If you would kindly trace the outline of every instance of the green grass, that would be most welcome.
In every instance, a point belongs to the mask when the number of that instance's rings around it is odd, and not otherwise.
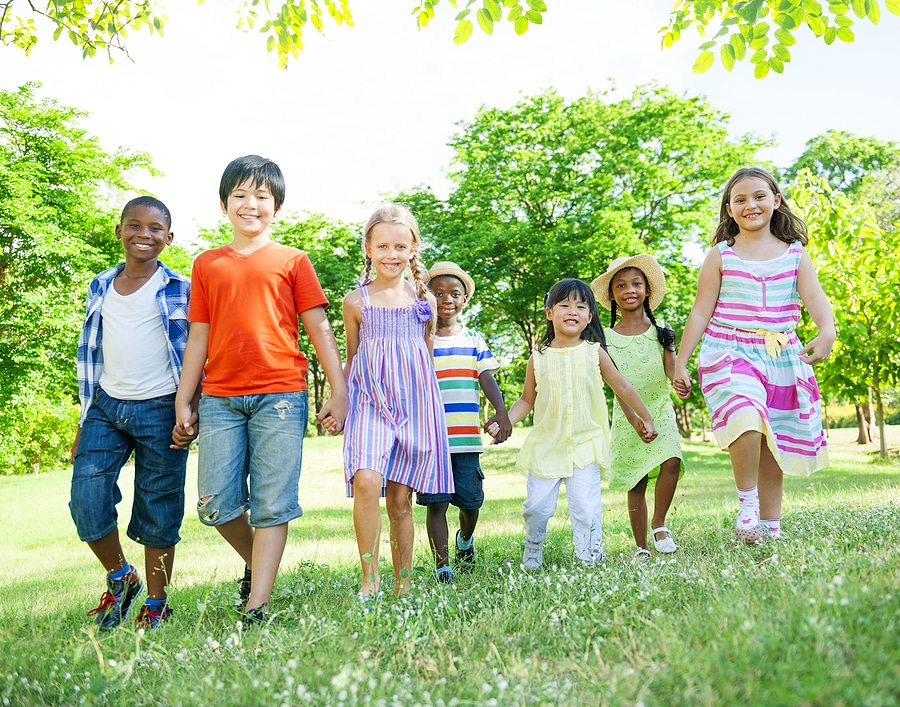
[[[638,567],[630,563],[633,547],[622,493],[604,491],[604,537],[609,558],[600,568],[586,569],[573,563],[571,534],[564,497],[550,526],[543,571],[530,573],[521,568],[523,478],[513,471],[515,453],[525,434],[519,429],[510,443],[484,454],[487,499],[477,535],[478,567],[449,587],[433,582],[421,508],[416,508],[417,534],[413,601],[386,599],[367,614],[355,597],[359,577],[349,499],[344,499],[339,439],[307,440],[300,498],[307,515],[291,525],[288,547],[271,603],[277,618],[265,628],[244,629],[234,606],[242,563],[215,531],[200,525],[192,506],[196,495],[194,467],[189,470],[188,504],[171,595],[176,614],[161,630],[147,633],[127,627],[99,635],[85,612],[94,606],[103,588],[103,571],[77,537],[68,513],[68,473],[0,478],[0,697],[4,705],[570,705],[892,705],[900,701],[900,570],[898,551],[900,466],[851,443],[854,430],[832,432],[832,467],[807,479],[787,478],[785,488],[784,541],[748,548],[736,544],[730,531],[737,505],[727,455],[700,441],[685,445],[686,469],[668,523],[682,549]],[[123,476],[120,528],[128,524],[130,478]],[[130,561],[142,564],[141,549],[126,540]],[[382,574],[390,577],[389,548],[384,545]],[[894,448],[900,440],[900,428],[892,428]]]

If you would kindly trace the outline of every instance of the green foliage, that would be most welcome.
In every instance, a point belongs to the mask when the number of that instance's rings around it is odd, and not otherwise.
[[[479,289],[466,319],[487,335],[493,348],[503,350],[505,359],[523,361],[545,327],[542,299],[553,283],[564,277],[579,277],[590,282],[617,256],[649,251],[658,255],[670,274],[668,294],[659,315],[680,329],[693,300],[691,267],[684,264],[683,246],[711,230],[720,187],[736,167],[750,161],[763,143],[751,137],[729,138],[726,117],[700,99],[678,96],[663,87],[645,86],[618,100],[607,94],[591,94],[570,103],[553,91],[525,98],[510,109],[482,107],[471,122],[463,122],[450,142],[456,154],[450,175],[456,185],[447,200],[439,199],[425,187],[397,196],[415,211],[425,240],[425,261],[454,260],[473,276]]]
[[[882,170],[900,169],[900,148],[894,141],[884,141],[869,137],[859,137],[846,131],[828,130],[827,132],[807,141],[804,152],[782,175],[789,183],[797,180],[801,171],[805,169],[809,170],[814,176],[824,178],[833,190],[840,190],[852,197],[857,193],[864,183],[866,178]]]
[[[0,474],[21,474],[59,468],[68,462],[70,450],[79,417],[79,407],[72,401],[71,396],[62,396],[52,399],[40,392],[40,385],[37,381],[24,395],[15,396],[0,412],[0,429],[3,433],[0,437]]]
[[[134,169],[152,169],[146,154],[121,151],[110,155],[100,148],[99,141],[77,125],[84,113],[47,99],[37,99],[38,84],[29,83],[14,91],[0,91],[0,301],[0,408],[6,411],[0,422],[0,434],[26,440],[28,433],[20,407],[28,408],[32,401],[42,409],[64,399],[76,400],[75,366],[76,344],[84,310],[86,286],[93,274],[121,260],[121,248],[113,233],[119,210],[106,205],[109,191],[129,188],[123,174]]]
[[[816,37],[831,45],[836,40],[847,43],[854,42],[853,17],[877,25],[881,17],[881,6],[878,0],[829,1],[825,7],[816,0],[678,0],[671,12],[668,25],[660,29],[662,47],[671,47],[689,27],[694,26],[702,38],[717,25],[719,30],[710,39],[700,44],[700,51],[693,67],[693,72],[702,73],[715,63],[714,47],[718,46],[721,63],[726,70],[731,71],[736,62],[748,58],[753,65],[755,78],[763,78],[771,71],[782,73],[791,59],[790,47],[797,42],[795,34],[804,26]],[[900,4],[894,0],[886,0],[885,7],[891,14],[900,15]]]
[[[839,336],[830,361],[817,369],[817,377],[831,397],[844,399],[864,396],[870,385],[877,393],[882,387],[896,386],[900,381],[900,343],[895,332],[900,310],[897,293],[900,289],[900,272],[895,265],[900,259],[900,241],[884,233],[865,204],[852,202],[847,196],[831,188],[825,180],[803,170],[791,190],[798,212],[806,221],[813,235],[807,248],[819,271],[819,279],[833,306]]]
[[[852,15],[878,25],[881,15],[880,0],[860,0],[829,2],[826,10],[817,0],[678,0],[670,13],[669,24],[661,29],[663,47],[671,47],[692,24],[702,36],[717,19],[721,27],[713,39],[702,43],[693,70],[698,73],[706,71],[716,62],[713,50],[718,44],[721,63],[729,71],[752,50],[749,56],[756,78],[764,78],[770,70],[781,74],[792,57],[788,48],[796,44],[795,32],[803,25],[826,43],[854,41]],[[99,49],[113,62],[116,51],[128,56],[125,40],[130,30],[162,34],[168,19],[152,0],[125,0],[113,3],[96,0],[82,0],[72,3],[47,0],[46,4],[27,2],[32,15],[44,17],[55,25],[53,40],[64,35],[81,50],[84,58],[95,56]],[[268,53],[275,53],[282,68],[304,48],[303,35],[307,23],[321,33],[327,17],[337,25],[354,26],[349,0],[284,0],[280,5],[269,0],[245,0],[237,13],[236,29],[263,34]],[[467,0],[447,0],[447,6],[456,11],[453,43],[462,45],[470,39],[476,26],[488,36],[505,18],[518,36],[524,34],[531,25],[541,25],[549,6],[542,0]],[[34,18],[11,15],[15,0],[0,1],[0,42],[30,51],[39,38]],[[411,13],[420,29],[427,28],[442,0],[418,0]],[[884,0],[885,10],[900,16],[899,0]]]

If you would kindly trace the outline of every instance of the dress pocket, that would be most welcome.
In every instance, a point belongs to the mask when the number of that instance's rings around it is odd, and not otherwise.
[[[701,364],[698,368],[698,375],[701,389],[704,395],[708,394],[712,391],[721,386],[726,385],[731,382],[732,376],[732,359],[730,353],[726,353],[705,364]]]

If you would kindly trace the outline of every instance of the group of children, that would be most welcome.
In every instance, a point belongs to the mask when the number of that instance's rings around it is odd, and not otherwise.
[[[675,331],[653,316],[666,291],[664,271],[650,254],[620,258],[590,284],[570,277],[555,284],[543,300],[547,327],[528,361],[523,393],[508,411],[492,372],[499,368],[483,338],[457,321],[476,289],[473,279],[452,261],[423,267],[418,224],[407,208],[389,203],[378,208],[364,228],[365,277],[342,301],[347,351],[344,365],[324,309],[329,305],[306,254],[270,240],[270,225],[284,203],[284,179],[275,162],[253,155],[229,163],[220,183],[220,203],[233,228],[233,241],[197,257],[190,282],[163,266],[158,256],[173,239],[169,210],[152,196],[128,202],[116,230],[126,262],[93,278],[78,353],[82,415],[73,449],[71,510],[78,532],[107,571],[107,588],[92,613],[103,630],[123,624],[144,586],[136,569],[126,560],[117,529],[118,475],[134,451],[135,491],[128,537],[145,547],[147,598],[136,621],[152,629],[172,615],[166,594],[183,513],[187,449],[202,428],[198,473],[200,522],[215,527],[246,563],[240,591],[245,622],[264,622],[291,520],[302,515],[298,497],[303,441],[307,424],[306,359],[296,343],[302,321],[332,390],[316,417],[330,434],[344,433],[344,467],[361,565],[360,599],[367,604],[382,596],[379,562],[382,496],[386,499],[396,596],[410,593],[414,534],[411,499],[426,507],[426,527],[440,582],[453,582],[447,512],[452,503],[460,514],[454,545],[457,571],[471,571],[475,555],[474,534],[483,500],[481,390],[496,412],[482,427],[498,444],[508,439],[514,424],[533,412],[533,425],[517,457],[516,467],[526,473],[524,568],[541,568],[543,540],[565,481],[577,560],[589,566],[603,560],[601,470],[608,470],[610,488],[626,490],[637,562],[650,558],[649,539],[661,554],[678,550],[665,519],[684,468],[669,384],[682,399],[692,392],[687,363],[700,341],[699,375],[718,443],[730,452],[740,505],[734,534],[746,543],[780,537],[783,474],[809,474],[828,464],[813,364],[827,357],[836,338],[831,310],[803,245],[808,241],[804,223],[791,212],[772,176],[758,168],[739,170],[724,188],[720,223],[700,272],[697,296],[676,355]],[[803,347],[794,332],[802,300],[819,330],[819,335]],[[611,430],[603,382],[616,396]],[[647,486],[655,484],[655,502],[648,529]],[[601,324],[597,303],[610,311],[610,327]]]

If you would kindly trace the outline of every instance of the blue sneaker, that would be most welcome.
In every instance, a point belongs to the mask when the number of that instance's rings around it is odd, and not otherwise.
[[[99,605],[87,613],[90,617],[96,615],[96,622],[102,630],[109,630],[118,626],[127,620],[128,614],[133,603],[143,589],[143,585],[134,567],[119,580],[115,580],[107,576],[107,590],[101,596]]]
[[[168,604],[164,604],[154,607],[144,604],[141,609],[135,621],[137,626],[150,629],[154,629],[169,618],[173,612],[172,608]]]

